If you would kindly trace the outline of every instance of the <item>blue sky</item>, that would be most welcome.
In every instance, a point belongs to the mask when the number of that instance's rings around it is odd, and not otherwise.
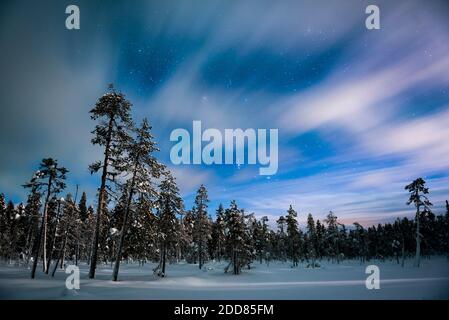
[[[161,150],[159,156],[175,173],[188,209],[192,203],[192,196],[202,182],[210,192],[211,214],[220,201],[227,205],[232,198],[249,211],[274,218],[284,213],[291,203],[297,210],[303,223],[308,212],[321,219],[331,209],[345,223],[359,222],[367,225],[414,213],[406,204],[407,195],[402,187],[420,175],[427,180],[436,212],[440,212],[449,193],[449,7],[446,1],[150,1],[71,1],[2,1],[0,15],[1,66],[0,101],[0,190],[16,201],[22,200],[25,194],[20,185],[27,180],[43,157],[53,156],[69,169],[69,192],[77,184],[93,196],[100,177],[89,175],[87,164],[101,158],[101,150],[89,144],[94,124],[87,113],[112,81],[134,104],[133,115],[137,120],[148,116]],[[258,166],[216,166],[194,165],[174,166],[170,164],[170,132],[177,127],[191,130],[192,120],[201,120],[204,128],[279,128],[279,171],[269,179],[258,175]],[[73,32],[65,29],[65,6],[77,3],[81,12],[81,29]],[[377,3],[381,12],[381,30],[365,29],[365,7]]]

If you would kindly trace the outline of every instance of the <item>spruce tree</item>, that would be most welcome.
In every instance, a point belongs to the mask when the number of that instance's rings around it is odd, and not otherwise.
[[[254,247],[255,251],[260,263],[262,263],[263,259],[267,260],[267,256],[269,236],[268,234],[269,230],[267,225],[268,217],[265,216],[261,218],[261,220],[256,222],[254,228]]]
[[[208,241],[211,236],[211,225],[207,213],[208,203],[209,201],[206,188],[202,184],[197,192],[195,199],[195,217],[193,233],[193,238],[196,245],[198,260],[199,269],[201,269],[207,259],[208,245]]]
[[[176,251],[176,245],[178,244],[179,230],[179,224],[176,216],[183,210],[183,202],[179,194],[179,190],[177,186],[174,178],[169,171],[164,173],[164,178],[159,186],[160,192],[157,202],[158,212],[158,237],[160,248],[160,261],[159,265],[155,270],[158,276],[165,277],[167,255]]]
[[[11,261],[13,257],[16,237],[16,211],[13,201],[9,200],[6,206],[5,213],[5,218],[6,226],[5,230],[4,239],[5,243],[4,248],[5,249],[4,256]]]
[[[288,209],[286,219],[287,231],[288,255],[291,260],[294,267],[298,266],[299,261],[300,247],[300,235],[297,218],[297,212],[293,209],[291,205]]]
[[[317,254],[317,233],[314,220],[312,214],[308,213],[307,224],[307,254],[308,256],[311,260],[312,261],[310,265],[313,269],[317,266],[316,262]]]
[[[337,217],[332,211],[330,211],[325,220],[325,221],[327,225],[327,233],[326,238],[328,243],[329,249],[330,255],[331,253],[332,258],[336,259],[337,263],[341,262],[340,261],[339,235],[339,233]]]
[[[195,216],[194,212],[195,208],[186,211],[184,217],[181,222],[180,235],[179,243],[181,251],[181,256],[189,263],[195,263],[197,256],[195,252],[193,240],[193,235]]]
[[[40,216],[39,212],[41,207],[41,203],[40,199],[41,195],[35,190],[29,194],[27,199],[27,203],[25,207],[25,214],[28,220],[26,235],[26,240],[25,251],[27,266],[31,258],[33,251],[33,247],[35,246],[36,242],[39,232],[39,222]]]
[[[87,197],[86,192],[83,192],[79,203],[78,206],[78,208],[81,220],[84,223],[86,221],[88,213],[87,210],[88,210],[87,205]]]
[[[224,253],[225,233],[225,211],[223,206],[221,203],[216,211],[216,220],[213,224],[212,235],[213,254],[220,262]]]
[[[325,232],[326,234],[325,226],[321,223],[319,219],[317,219],[316,224],[316,234],[317,248],[316,246],[317,254],[317,258],[318,256],[321,260],[325,252],[324,244],[325,240]]]
[[[246,234],[244,218],[244,212],[238,208],[236,201],[232,201],[230,207],[225,212],[225,220],[227,232],[226,237],[226,246],[227,254],[230,258],[230,263],[225,269],[226,273],[231,265],[233,268],[233,274],[240,274],[245,259],[244,257],[246,250],[246,246],[245,242]]]
[[[284,216],[280,216],[278,220],[276,222],[278,227],[278,231],[276,235],[276,256],[282,261],[286,261],[288,247],[287,249],[288,243],[286,231],[286,219]]]

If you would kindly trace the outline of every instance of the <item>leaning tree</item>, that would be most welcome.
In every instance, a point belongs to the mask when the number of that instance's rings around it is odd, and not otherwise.
[[[120,264],[122,257],[122,251],[127,230],[127,226],[134,195],[149,195],[155,197],[158,193],[152,182],[155,179],[159,178],[164,167],[152,154],[158,150],[150,132],[151,128],[147,119],[144,119],[140,127],[135,130],[135,136],[127,146],[127,153],[121,162],[120,169],[123,172],[130,172],[131,174],[129,179],[126,183],[124,187],[127,198],[124,213],[123,221],[117,251],[115,264],[112,277],[113,281],[117,281]]]
[[[99,121],[92,132],[94,136],[91,143],[103,147],[104,153],[103,161],[97,161],[89,166],[91,173],[101,171],[101,182],[98,193],[97,212],[90,266],[89,277],[94,279],[98,256],[98,250],[102,218],[106,208],[106,203],[109,192],[113,191],[110,183],[116,183],[116,177],[122,173],[117,165],[121,163],[120,160],[126,152],[126,148],[131,138],[129,132],[133,126],[130,114],[131,108],[131,103],[125,98],[124,94],[115,91],[112,85],[109,85],[109,92],[103,95],[97,102],[94,108],[90,111],[92,120]]]

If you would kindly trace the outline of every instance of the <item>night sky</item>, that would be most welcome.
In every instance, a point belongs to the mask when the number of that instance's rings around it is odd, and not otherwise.
[[[133,102],[133,115],[137,122],[148,116],[161,151],[157,156],[173,170],[189,209],[195,191],[202,182],[207,186],[211,201],[210,214],[221,201],[226,207],[233,198],[247,211],[273,218],[285,213],[291,203],[299,213],[299,221],[304,224],[308,212],[321,219],[330,209],[345,223],[359,222],[365,225],[391,220],[398,216],[413,216],[413,209],[406,206],[407,196],[404,186],[421,175],[428,183],[436,213],[442,213],[445,199],[449,199],[449,5],[446,1],[103,1],[2,1],[0,13],[0,103],[0,191],[16,202],[24,201],[26,193],[20,185],[29,179],[43,157],[53,157],[69,169],[68,191],[73,193],[76,184],[89,193],[92,205],[100,177],[89,173],[88,164],[101,158],[101,150],[89,144],[94,123],[87,114],[111,82]],[[191,130],[193,120],[201,120],[204,128],[274,128],[279,129],[279,171],[274,177],[260,176],[257,165],[189,165],[175,166],[170,163],[170,132],[177,127]],[[370,4],[379,5],[381,13],[381,30],[365,29],[365,7]],[[70,4],[78,5],[81,12],[81,30],[65,29],[65,7]]]

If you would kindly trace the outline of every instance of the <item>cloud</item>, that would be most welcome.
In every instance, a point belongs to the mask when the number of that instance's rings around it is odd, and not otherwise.
[[[215,178],[213,174],[209,171],[201,169],[196,167],[181,165],[177,166],[169,166],[169,170],[172,172],[174,177],[176,177],[176,181],[182,195],[188,195],[195,192],[201,184],[210,185],[214,183]]]

